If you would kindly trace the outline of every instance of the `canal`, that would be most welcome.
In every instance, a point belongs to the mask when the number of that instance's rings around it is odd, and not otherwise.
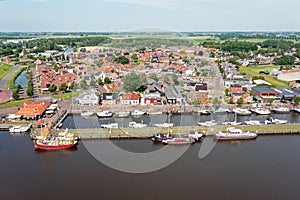
[[[300,136],[261,136],[252,141],[230,142],[218,142],[211,152],[203,159],[197,158],[202,143],[193,144],[180,158],[170,165],[162,169],[147,174],[132,174],[120,172],[110,168],[93,158],[82,143],[78,145],[77,149],[51,152],[35,151],[28,135],[22,136],[13,136],[3,130],[0,134],[0,169],[1,173],[0,190],[1,198],[6,200],[29,199],[119,199],[127,200],[138,199],[232,199],[290,199],[299,199],[300,171]],[[112,142],[127,151],[143,153],[160,149],[162,145],[153,143],[149,140],[116,140]],[[88,141],[101,145],[109,141]]]
[[[26,70],[24,70],[16,79],[14,83],[15,86],[20,85],[22,89],[23,88],[27,88],[28,80],[26,76]]]

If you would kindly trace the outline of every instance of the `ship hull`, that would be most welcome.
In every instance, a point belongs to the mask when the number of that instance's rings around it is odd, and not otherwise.
[[[245,137],[217,137],[217,139],[222,141],[237,140],[249,140],[256,139],[257,136],[249,136]]]
[[[55,150],[68,149],[72,148],[76,146],[76,144],[60,145],[46,145],[34,143],[34,148],[38,150],[38,149],[43,150]]]

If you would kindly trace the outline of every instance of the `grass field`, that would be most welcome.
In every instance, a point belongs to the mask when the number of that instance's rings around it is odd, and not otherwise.
[[[287,82],[281,81],[276,79],[276,77],[259,74],[260,71],[268,70],[270,72],[274,69],[278,69],[281,67],[279,66],[269,65],[271,66],[261,66],[245,67],[243,66],[239,67],[239,71],[242,73],[244,73],[249,77],[251,78],[255,76],[262,76],[266,79],[264,80],[268,82],[271,84],[276,87],[280,87],[287,88],[289,87]]]
[[[0,65],[0,79],[1,81],[3,77],[4,77],[11,71],[15,68],[14,66],[2,63]]]
[[[29,99],[16,100],[12,101],[2,104],[0,104],[0,108],[10,107],[15,106],[17,106],[25,102],[32,100],[32,98],[27,98]]]
[[[67,93],[61,94],[53,95],[53,97],[59,99],[59,98],[63,100],[69,100],[73,98],[78,96],[80,93],[81,92],[70,92],[72,93]]]

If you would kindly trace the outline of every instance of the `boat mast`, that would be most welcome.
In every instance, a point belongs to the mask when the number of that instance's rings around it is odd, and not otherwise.
[[[170,136],[170,118],[171,112],[168,112],[168,133]]]

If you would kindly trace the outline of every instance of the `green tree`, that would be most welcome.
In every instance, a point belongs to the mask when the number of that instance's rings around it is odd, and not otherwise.
[[[299,105],[300,101],[300,96],[295,96],[294,99],[293,99],[295,104],[298,105]]]
[[[218,98],[216,96],[215,99],[214,97],[212,101],[213,105],[221,104],[220,103],[220,102]]]
[[[13,92],[12,96],[15,100],[19,99],[19,91],[20,89],[18,87],[14,89]]]
[[[239,105],[242,105],[244,102],[243,98],[239,98],[236,103]]]
[[[272,104],[273,103],[275,99],[273,98],[269,98],[268,101],[268,103]]]
[[[133,54],[131,57],[135,63],[136,62],[138,61],[138,57],[137,54]]]
[[[144,86],[144,82],[142,81],[141,77],[134,72],[132,72],[130,73],[126,75],[125,74],[124,81],[124,90],[127,92],[132,92],[136,91],[142,87]]]
[[[178,78],[179,77],[175,74],[172,75],[172,80],[175,84],[176,85],[180,84],[179,83]]]
[[[83,79],[80,83],[80,87],[83,89],[87,89],[88,88],[88,84],[87,84],[86,80]]]
[[[226,96],[230,96],[230,92],[229,88],[226,88],[225,90],[225,94]]]
[[[78,86],[76,82],[72,82],[70,86],[70,88],[72,91],[78,88]]]
[[[148,78],[152,79],[156,81],[158,81],[158,77],[157,73],[150,73],[148,76]]]
[[[47,89],[51,92],[55,92],[57,90],[57,86],[53,84]]]
[[[110,78],[109,77],[105,77],[104,80],[104,84],[110,84],[111,82]]]
[[[101,78],[98,78],[98,84],[99,86],[103,86],[104,84]]]
[[[90,84],[90,86],[94,87],[96,85],[96,81],[93,79],[91,79]]]
[[[27,86],[27,88],[26,92],[27,96],[33,96],[34,95],[34,91],[33,84],[32,80],[29,80]]]
[[[60,85],[59,90],[60,91],[64,91],[64,93],[67,89],[67,85],[64,83]]]
[[[122,65],[127,64],[129,63],[129,59],[127,57],[123,56],[118,56],[120,57],[114,58],[114,61],[120,64],[124,64]]]
[[[164,75],[163,80],[166,84],[170,84],[170,79],[168,75]]]

